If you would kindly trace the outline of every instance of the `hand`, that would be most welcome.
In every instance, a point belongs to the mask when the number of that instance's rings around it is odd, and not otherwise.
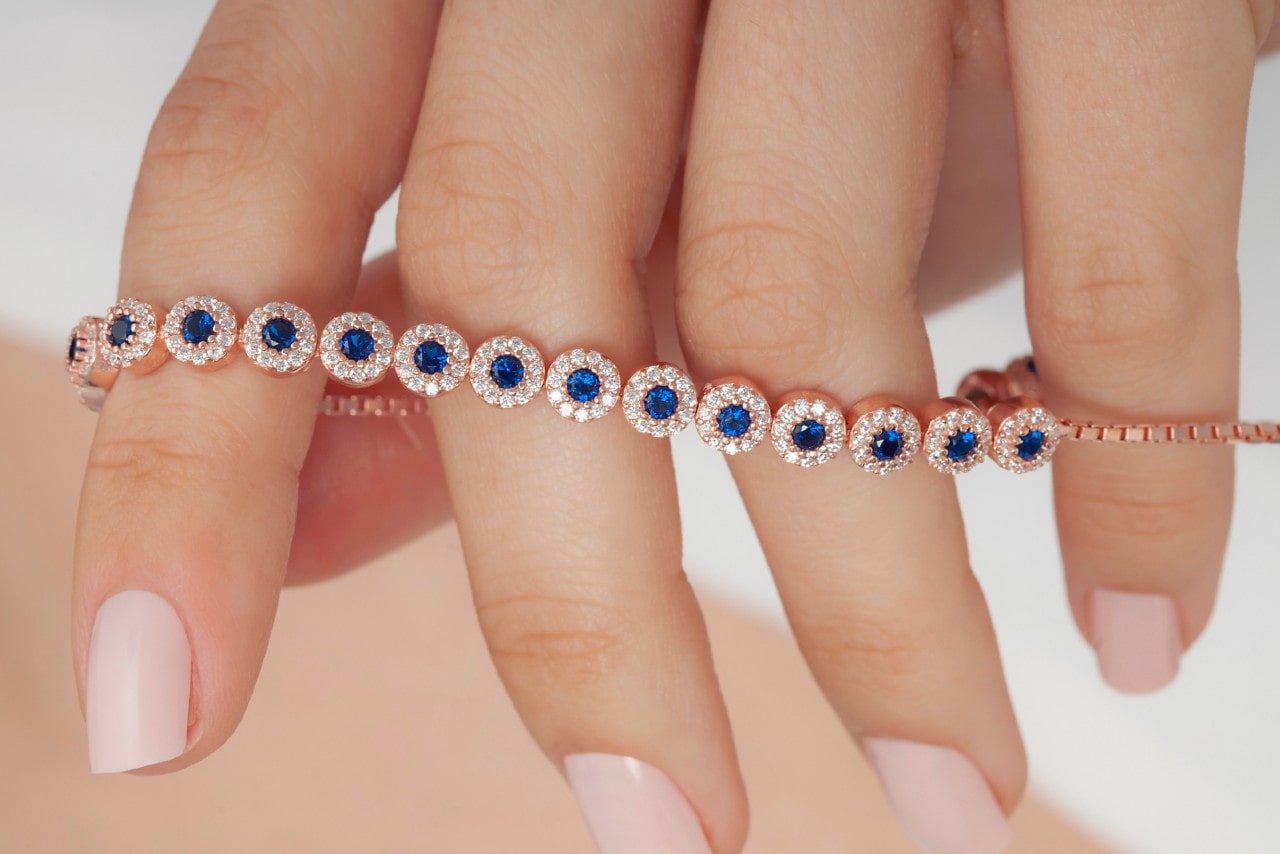
[[[689,367],[700,381],[745,373],[774,401],[808,388],[849,403],[886,390],[918,410],[938,395],[918,304],[996,273],[1008,261],[1009,229],[974,226],[1011,220],[1005,85],[1015,99],[1030,327],[1049,407],[1074,417],[1142,421],[1235,415],[1237,323],[1234,258],[1244,128],[1253,58],[1277,17],[1273,2],[1184,0],[1147,6],[1042,2],[986,3],[712,4],[698,59],[696,3],[561,4],[273,3],[223,0],[159,116],[141,171],[125,242],[120,291],[164,308],[193,293],[213,293],[242,313],[271,299],[291,299],[324,320],[355,304],[389,319],[400,282],[406,322],[445,321],[473,343],[510,331],[536,342],[548,359],[577,345],[601,349],[627,373],[656,359],[641,270],[659,279],[676,216],[664,220],[698,64],[680,212],[676,311]],[[432,404],[433,423],[324,421],[311,442],[322,372],[273,382],[241,358],[206,376],[172,363],[149,376],[122,375],[104,407],[83,492],[75,581],[77,659],[95,770],[172,770],[207,756],[233,731],[251,693],[287,564],[296,581],[354,565],[448,513],[441,464],[467,557],[478,613],[498,669],[532,734],[566,774],[604,851],[736,851],[746,831],[745,799],[698,609],[682,573],[674,486],[666,444],[635,433],[617,413],[588,427],[564,422],[543,402],[496,412],[464,388]],[[800,472],[763,447],[731,461],[802,649],[840,717],[870,757],[911,834],[929,850],[994,850],[1025,783],[1025,761],[982,596],[970,572],[952,483],[921,465],[878,479],[841,462]],[[1071,604],[1113,684],[1143,690],[1165,682],[1210,612],[1231,501],[1231,457],[1225,450],[1063,448],[1054,466]],[[370,216],[402,180],[398,258],[369,268],[366,293],[352,294]]]

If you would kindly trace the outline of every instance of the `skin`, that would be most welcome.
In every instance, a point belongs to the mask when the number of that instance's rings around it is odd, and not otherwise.
[[[1138,422],[1234,416],[1239,322],[1234,261],[1247,100],[1254,61],[1279,16],[1272,0],[1164,0],[1160,2],[768,3],[763,0],[600,4],[221,1],[151,134],[126,231],[120,292],[165,307],[194,292],[213,292],[243,313],[270,299],[291,299],[324,320],[355,304],[392,322],[445,321],[475,344],[510,331],[535,341],[548,359],[576,345],[603,349],[626,373],[655,359],[654,330],[671,322],[645,295],[672,289],[681,344],[697,381],[747,372],[772,400],[805,387],[847,403],[886,389],[916,408],[939,396],[920,311],[958,298],[1026,262],[1029,325],[1049,407],[1076,417]],[[204,376],[171,361],[149,376],[122,375],[101,416],[82,492],[74,586],[76,668],[81,685],[95,610],[119,589],[151,589],[175,604],[192,644],[193,682],[188,752],[147,772],[175,771],[210,754],[235,730],[260,667],[281,585],[340,573],[456,513],[480,625],[515,708],[552,762],[582,751],[634,756],[664,770],[692,802],[716,852],[740,849],[746,830],[746,799],[700,613],[681,569],[675,491],[667,445],[636,434],[619,415],[580,429],[539,403],[500,413],[463,390],[433,404],[431,424],[315,422],[322,371],[275,382],[241,359]],[[970,571],[953,483],[918,465],[883,481],[838,464],[799,474],[765,448],[731,462],[806,660],[848,732],[956,747],[977,765],[1008,812],[1025,788],[1025,760],[982,595]],[[1189,645],[1211,612],[1231,506],[1230,452],[1065,447],[1053,465],[1068,591],[1081,626],[1092,588],[1165,593],[1176,600]],[[370,217],[400,183],[399,253],[358,270]],[[833,524],[886,506],[913,508],[874,527]],[[825,499],[819,514],[789,510],[814,491]],[[592,538],[566,537],[568,519]]]

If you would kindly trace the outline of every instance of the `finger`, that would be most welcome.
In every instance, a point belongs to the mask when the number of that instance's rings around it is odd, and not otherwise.
[[[289,559],[287,584],[302,584],[322,580],[362,565],[452,517],[452,511],[431,420],[425,416],[382,418],[357,418],[337,416],[319,418],[299,477],[297,517]],[[368,264],[362,272],[354,303],[386,321],[394,329],[404,328],[397,257],[392,252]],[[407,394],[395,379],[388,379],[367,393],[401,396]],[[327,392],[348,395],[351,390],[331,381]]]
[[[442,399],[432,408],[479,616],[499,674],[534,738],[568,776],[598,843],[607,852],[737,850],[743,835],[743,794],[701,617],[681,568],[674,484],[666,445],[631,431],[620,411],[586,425],[564,420],[542,394],[508,411],[490,408],[468,389]],[[515,333],[538,345],[547,363],[576,346],[601,351],[626,373],[653,362],[653,342],[635,269],[649,249],[676,166],[686,84],[692,64],[696,3],[543,3],[512,5],[497,19],[480,6],[461,2],[446,7],[415,146],[402,190],[399,234],[402,268],[417,317],[461,330],[481,361],[485,337]],[[488,383],[491,365],[473,360],[473,375]],[[536,360],[523,353],[528,378]]]
[[[1020,3],[1007,6],[1023,191],[1029,321],[1046,404],[1059,415],[1102,424],[1234,420],[1237,406],[1239,323],[1235,259],[1247,105],[1258,35],[1246,1],[1172,0],[1140,6],[1105,3]],[[1070,599],[1079,625],[1097,649],[1103,678],[1124,692],[1155,690],[1174,678],[1182,650],[1202,631],[1212,608],[1230,519],[1233,485],[1233,453],[1225,447],[1084,447],[1066,442],[1053,468],[1058,518]]]
[[[678,307],[686,354],[704,379],[746,373],[778,405],[786,394],[808,388],[844,405],[887,391],[918,410],[937,395],[929,347],[911,288],[931,210],[941,157],[954,23],[950,4],[809,4],[801,7],[747,2],[713,6],[703,50],[685,184]],[[836,711],[873,761],[909,833],[928,851],[994,851],[1006,834],[1004,818],[1024,789],[1025,762],[983,596],[969,568],[960,514],[951,480],[931,471],[923,459],[882,479],[861,471],[844,452],[810,471],[786,464],[766,440],[749,453],[733,455],[729,462],[763,545],[798,643]],[[838,426],[830,422],[823,441],[837,442]]]
[[[119,771],[158,764],[165,771],[205,756],[227,738],[243,713],[261,662],[286,564],[293,528],[297,483],[323,383],[323,371],[275,380],[232,352],[222,369],[204,375],[173,360],[148,377],[125,369],[102,411],[82,492],[74,590],[76,659],[86,711],[91,765],[95,771]],[[407,145],[407,129],[421,88],[433,20],[428,3],[257,3],[229,0],[216,7],[188,65],[164,104],[149,140],[126,232],[120,289],[163,310],[193,293],[214,293],[243,316],[270,299],[295,300],[322,322],[349,298],[372,213],[396,184]]]

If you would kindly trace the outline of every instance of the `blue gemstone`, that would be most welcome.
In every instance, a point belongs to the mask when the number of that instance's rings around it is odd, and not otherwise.
[[[495,358],[490,367],[490,375],[495,384],[502,389],[510,389],[519,385],[524,378],[525,368],[521,360],[515,356],[508,353]]]
[[[261,336],[265,344],[272,349],[282,351],[290,348],[297,341],[297,331],[295,325],[288,318],[277,317],[269,320],[263,326]]]
[[[871,441],[871,449],[874,456],[881,461],[893,460],[901,453],[903,445],[901,434],[896,429],[884,429],[874,436]]]
[[[744,407],[738,404],[730,404],[719,411],[717,421],[719,432],[726,437],[733,438],[741,436],[747,432],[751,425],[752,421],[750,414]]]
[[[189,343],[198,345],[204,343],[212,336],[215,326],[213,317],[209,312],[203,309],[196,309],[187,314],[182,325],[184,339]]]
[[[948,439],[947,452],[949,458],[954,461],[962,461],[973,453],[977,445],[977,437],[973,431],[965,430],[954,434]]]
[[[359,362],[367,359],[374,353],[375,345],[373,336],[367,330],[356,328],[346,330],[339,342],[339,349],[348,360]]]
[[[73,364],[80,350],[78,337],[73,336],[70,342],[67,357],[68,364]]]
[[[1034,359],[1029,359],[1026,364],[1026,368],[1030,374],[1035,375],[1038,373],[1036,363]]]
[[[813,451],[822,445],[826,437],[825,427],[817,421],[812,419],[808,419],[799,423],[792,429],[791,436],[793,443],[803,451]]]
[[[576,401],[586,403],[596,399],[600,391],[600,380],[596,373],[586,368],[580,368],[571,373],[567,380],[566,387],[569,395]]]
[[[1045,438],[1043,432],[1039,430],[1032,430],[1021,436],[1017,450],[1020,457],[1024,460],[1029,461],[1034,459],[1042,450]]]
[[[678,398],[675,392],[668,387],[659,385],[650,389],[644,397],[644,407],[647,414],[655,420],[664,420],[671,417],[676,411],[678,407]]]
[[[120,315],[114,320],[109,328],[109,332],[108,336],[111,345],[116,348],[123,347],[133,333],[134,323],[129,315]]]
[[[448,353],[444,346],[436,341],[427,341],[418,345],[414,353],[414,362],[418,369],[425,374],[432,375],[442,372],[448,363]]]

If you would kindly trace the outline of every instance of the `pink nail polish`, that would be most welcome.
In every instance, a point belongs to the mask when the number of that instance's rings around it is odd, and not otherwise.
[[[1142,693],[1155,691],[1169,684],[1178,673],[1182,651],[1180,621],[1177,606],[1170,597],[1158,594],[1133,593],[1096,588],[1091,594],[1089,606],[1091,638],[1104,680],[1116,690],[1127,693]]]
[[[169,602],[147,591],[131,590],[115,594],[99,607],[91,638],[87,671],[86,706],[90,767],[93,773],[121,772],[154,764],[182,755],[186,746],[190,686],[190,650],[184,626]]]
[[[986,779],[966,756],[951,748],[891,739],[864,738],[861,745],[877,773],[883,789],[912,841],[927,854],[992,854],[1006,850],[1009,843],[1008,825]]]
[[[698,818],[685,797],[666,776],[655,768],[634,758],[607,754],[578,754],[567,757],[564,764],[567,778],[576,797],[591,835],[602,854],[710,854],[710,848]]]

